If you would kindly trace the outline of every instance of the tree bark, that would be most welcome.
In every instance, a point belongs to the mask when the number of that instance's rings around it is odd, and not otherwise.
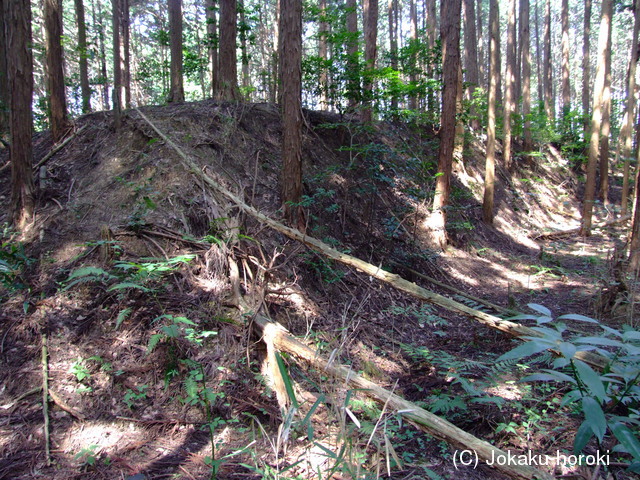
[[[237,26],[237,0],[220,0],[220,23],[219,76],[220,81],[218,90],[215,96],[220,100],[237,101],[241,100],[237,79],[237,55],[236,48]]]
[[[389,38],[390,65],[393,71],[398,71],[398,34],[399,14],[398,9],[399,7],[398,0],[388,0],[388,16]],[[390,103],[391,110],[394,115],[397,110],[399,105],[398,102],[398,96],[396,93],[392,93]]]
[[[610,145],[609,139],[611,126],[611,62],[612,28],[610,28],[607,42],[605,62],[605,80],[602,99],[602,119],[600,136],[599,167],[600,187],[598,196],[604,206],[608,206],[609,180],[609,167]]]
[[[22,229],[32,220],[35,207],[35,188],[32,171],[32,114],[33,66],[31,28],[31,6],[29,0],[3,0],[3,4],[7,39],[7,68],[10,94],[11,178],[11,216],[13,223],[17,228]]]
[[[483,221],[492,226],[494,217],[495,164],[496,136],[496,101],[498,80],[500,76],[500,67],[498,54],[499,32],[499,21],[498,0],[490,0],[489,27],[490,42],[489,51],[490,58],[489,79],[488,106],[488,115],[487,138],[483,207]]]
[[[218,35],[216,15],[216,0],[206,0],[206,12],[207,34],[207,41],[210,71],[211,75],[211,90],[213,96],[217,90],[218,76]]]
[[[63,34],[62,25],[62,0],[44,0],[44,12],[46,39],[46,50],[47,78],[49,101],[49,119],[51,131],[54,142],[60,141],[69,128],[69,121],[67,117],[67,110],[64,77],[63,54],[61,40]]]
[[[109,85],[107,73],[106,48],[106,43],[104,31],[104,23],[102,14],[101,3],[97,2],[92,4],[93,24],[97,26],[98,34],[100,69],[100,74],[102,86],[102,102],[103,110],[107,110],[110,108],[109,95]],[[96,3],[97,5],[97,13],[96,10]]]
[[[438,172],[433,207],[431,226],[434,240],[443,250],[447,243],[446,224],[446,208],[449,202],[451,173],[452,169],[454,144],[456,133],[457,103],[460,74],[460,34],[461,12],[461,0],[449,0],[441,2],[441,40],[443,48],[443,81],[440,141],[438,161]]]
[[[88,73],[88,56],[86,32],[85,12],[83,0],[75,0],[75,7],[78,36],[78,44],[79,66],[82,106],[82,113],[86,114],[91,111],[91,91]]]
[[[167,103],[184,103],[183,70],[182,35],[182,0],[168,0],[169,27],[170,41],[170,89]]]
[[[596,175],[597,164],[599,156],[600,136],[602,117],[602,102],[605,83],[607,47],[611,26],[612,8],[612,0],[602,0],[602,7],[600,29],[598,43],[598,51],[596,75],[593,93],[592,114],[590,126],[590,139],[588,155],[587,174],[582,210],[581,235],[586,236],[591,235],[592,214],[595,197]]]
[[[571,129],[570,121],[568,117],[571,110],[571,97],[570,74],[570,55],[569,22],[569,0],[562,0],[561,7],[561,48],[562,54],[561,67],[562,113],[564,126],[562,127],[568,133]]]
[[[281,183],[282,199],[285,220],[289,225],[304,229],[304,217],[300,203],[302,195],[302,128],[301,83],[302,75],[301,71],[302,51],[302,0],[281,0],[281,11],[279,23],[281,49],[279,53],[282,91],[282,99],[281,103],[283,132],[282,149],[283,162]]]
[[[509,0],[507,6],[508,10],[507,15],[507,41],[505,87],[503,130],[503,158],[504,164],[509,171],[512,167],[512,141],[511,130],[512,116],[514,112],[514,96],[516,68],[516,26],[515,22],[516,10],[516,0]]]
[[[437,36],[436,34],[438,30],[438,19],[436,7],[436,0],[425,0],[425,9],[426,11],[425,20],[427,35],[427,45],[429,49],[435,48]],[[427,109],[430,111],[436,111],[437,109],[435,92],[433,88],[427,88]],[[435,74],[432,64],[428,64],[426,70],[427,78],[434,78]]]
[[[521,61],[522,67],[522,113],[524,118],[523,131],[523,151],[528,152],[533,151],[533,146],[530,117],[531,111],[531,65],[530,42],[530,33],[529,16],[530,4],[529,0],[520,0],[520,12],[522,27],[522,40],[521,53],[522,57]]]
[[[545,113],[546,114],[548,123],[553,124],[555,117],[555,113],[553,93],[552,61],[551,36],[551,0],[546,0],[545,7],[543,41],[544,56],[543,73],[544,103]]]
[[[621,206],[621,215],[627,214],[628,210],[630,163],[632,155],[632,147],[633,121],[635,117],[636,95],[636,74],[638,58],[638,41],[640,26],[640,0],[634,0],[634,24],[631,47],[630,58],[627,73],[627,93],[624,115],[618,145],[618,149],[620,152],[620,157],[624,163],[623,172],[623,180]]]
[[[122,83],[125,108],[131,108],[131,69],[130,46],[130,7],[129,0],[121,0],[121,34],[122,56]]]
[[[542,53],[540,41],[540,21],[539,2],[538,0],[534,0],[534,17],[535,21],[534,25],[535,27],[536,49],[536,59],[537,93],[538,102],[542,102],[544,97],[543,80],[543,73],[541,65]]]
[[[472,102],[475,90],[479,87],[478,58],[478,42],[476,36],[476,27],[475,0],[463,0],[463,15],[465,28],[464,30],[465,64],[467,88],[465,91],[465,97],[468,102]],[[475,107],[471,105],[470,113],[471,117],[471,128],[475,131],[480,130],[480,122]]]
[[[410,57],[410,73],[409,78],[410,84],[415,86],[417,84],[418,78],[416,73],[418,68],[418,61],[416,51],[418,39],[417,12],[416,0],[410,0],[409,7],[409,17],[410,33],[409,42],[412,49],[412,53]],[[414,93],[409,96],[408,108],[415,111],[418,107],[418,102],[417,95]]]
[[[122,68],[120,24],[121,17],[120,6],[120,0],[112,0],[113,44],[113,62],[114,80],[113,103],[114,125],[117,131],[121,126],[122,94]]]
[[[10,129],[9,122],[10,98],[8,77],[7,50],[7,43],[5,27],[5,15],[4,0],[0,1],[0,138],[6,139]]]
[[[356,0],[346,0],[346,27],[347,35],[345,40],[347,55],[347,69],[346,73],[347,77],[346,94],[348,101],[348,108],[353,111],[358,106],[361,95],[360,92],[360,83],[357,58],[358,54],[358,34],[357,5]]]
[[[377,54],[377,36],[378,30],[377,26],[379,13],[379,7],[378,0],[363,0],[363,27],[365,42],[365,49],[364,56],[366,64],[363,79],[363,91],[364,99],[361,118],[363,122],[371,122],[373,117],[372,113],[373,107],[373,84],[374,72]]]
[[[247,42],[247,33],[249,28],[246,24],[245,15],[245,5],[244,0],[239,0],[238,6],[240,17],[240,23],[241,27],[239,33],[241,49],[242,85],[246,93],[248,102],[250,100],[249,93],[250,82],[249,61],[249,56]]]
[[[329,24],[327,20],[327,0],[320,0],[319,6],[320,10],[320,20],[318,26],[318,55],[323,63],[321,69],[319,78],[320,90],[320,106],[322,110],[327,110],[329,105],[328,90],[329,86],[328,81],[328,71],[326,67],[326,63],[328,59],[328,46]],[[391,51],[392,61],[393,63],[393,51]]]
[[[486,53],[483,30],[483,0],[477,0],[476,18],[477,24],[476,32],[477,36],[477,53],[478,75],[478,86],[484,86],[486,81],[486,72],[485,67],[486,63]]]
[[[586,141],[588,137],[588,131],[590,123],[589,119],[590,83],[590,48],[591,26],[592,0],[584,0],[584,7],[583,41],[582,66],[582,110],[584,130],[583,139]]]

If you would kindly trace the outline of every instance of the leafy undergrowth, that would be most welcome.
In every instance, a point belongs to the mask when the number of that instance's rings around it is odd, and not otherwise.
[[[596,380],[588,374],[583,397],[594,398],[606,419],[604,425],[592,401],[577,401],[571,381],[519,382],[542,363],[502,355],[517,345],[502,334],[441,309],[421,303],[266,229],[199,183],[181,167],[175,154],[133,110],[116,136],[107,113],[92,114],[77,121],[88,128],[48,163],[36,223],[22,238],[4,228],[0,253],[1,323],[0,478],[219,478],[363,479],[368,478],[504,478],[487,466],[456,468],[454,450],[343,383],[282,354],[276,367],[253,327],[252,315],[241,315],[235,305],[238,294],[325,355],[499,447],[544,455],[571,454],[577,431],[587,453],[619,446],[634,453],[632,440],[621,441],[638,411],[634,391],[615,390],[621,377]],[[635,321],[635,280],[620,277],[622,227],[599,232],[587,239],[564,238],[537,244],[529,237],[578,219],[574,174],[551,150],[500,183],[496,229],[480,223],[482,149],[472,141],[462,164],[457,163],[450,210],[452,246],[444,255],[432,250],[424,223],[434,188],[437,138],[428,128],[389,123],[370,128],[336,115],[308,112],[304,146],[305,198],[309,234],[343,251],[393,271],[430,289],[426,275],[458,288],[459,293],[433,288],[470,306],[506,317],[532,303],[545,305],[556,314],[586,314],[620,333]],[[278,219],[279,121],[275,106],[201,103],[142,110],[209,174],[265,213]],[[41,333],[48,332],[51,454],[47,465],[41,402]],[[285,376],[286,398],[298,408],[283,414],[269,379],[275,368]],[[617,478],[630,478],[623,468],[633,457],[619,450],[609,457]],[[558,465],[557,473],[577,472],[593,479],[595,468]],[[597,336],[597,324],[573,321],[567,326]],[[36,156],[43,156],[50,146],[45,133],[36,137]],[[0,194],[6,205],[8,182],[1,183]],[[485,298],[501,308],[496,312],[482,303]],[[535,326],[540,317],[520,320]]]

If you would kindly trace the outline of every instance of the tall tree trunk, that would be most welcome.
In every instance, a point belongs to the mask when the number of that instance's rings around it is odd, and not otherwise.
[[[388,14],[390,65],[393,71],[398,71],[398,4],[398,0],[388,0]],[[390,104],[391,109],[394,115],[398,108],[398,94],[392,93]]]
[[[0,138],[6,139],[10,129],[9,124],[10,97],[8,77],[7,41],[5,27],[5,13],[4,2],[7,0],[1,0],[0,3]]]
[[[115,129],[118,130],[121,126],[122,94],[122,67],[120,25],[121,14],[120,11],[120,0],[112,0],[113,44],[113,60],[114,64],[113,68],[114,74],[113,107]]]
[[[540,21],[539,4],[539,0],[534,0],[535,26],[536,48],[536,65],[537,87],[537,97],[538,103],[542,103],[544,98],[543,79],[543,71],[541,65],[542,53],[540,41]]]
[[[563,123],[563,130],[571,131],[569,113],[571,110],[571,97],[570,74],[570,58],[569,19],[569,0],[562,0],[561,7],[561,49],[562,53],[561,68],[562,111]]]
[[[320,0],[319,6],[320,8],[320,19],[318,29],[318,54],[322,62],[319,80],[321,96],[320,97],[320,106],[322,110],[327,110],[329,105],[328,90],[329,86],[328,81],[328,71],[326,66],[328,58],[328,46],[329,24],[327,20],[327,0]],[[391,51],[392,61],[393,63],[393,51]]]
[[[415,51],[417,47],[418,38],[417,15],[417,11],[416,0],[410,0],[409,9],[410,40],[409,41],[412,46],[412,53],[410,59],[410,74],[409,78],[411,85],[416,85],[418,80],[417,72],[418,66],[418,60]],[[416,94],[414,93],[409,96],[408,108],[415,111],[418,107],[418,100]]]
[[[170,43],[170,77],[171,79],[169,95],[167,101],[169,103],[184,103],[183,70],[182,35],[182,0],[168,0],[169,25]]]
[[[63,34],[62,27],[62,0],[44,0],[44,13],[47,49],[47,78],[49,101],[49,118],[52,135],[54,142],[60,141],[69,128],[65,90],[63,59],[63,53],[61,39]]]
[[[637,277],[640,266],[640,196],[636,192],[635,201],[635,206],[633,210],[633,216],[629,252],[629,260],[628,271]],[[640,175],[636,175],[635,180],[635,191],[640,193]]]
[[[350,110],[354,110],[358,106],[360,95],[360,83],[357,63],[358,49],[358,33],[357,10],[357,5],[356,0],[346,0],[346,27],[347,35],[346,40],[347,62],[347,79],[346,94],[348,101],[348,106]]]
[[[3,4],[7,39],[7,68],[10,94],[11,176],[11,218],[16,228],[23,229],[32,220],[35,207],[35,188],[32,171],[32,104],[33,82],[33,66],[31,28],[31,6],[29,0],[3,0]]]
[[[551,39],[551,0],[546,0],[545,7],[543,40],[544,58],[543,87],[544,85],[544,101],[545,113],[547,117],[547,121],[551,124],[553,124],[555,117],[554,107],[553,88],[552,66],[553,62],[552,58]]]
[[[237,101],[241,99],[237,81],[237,56],[236,47],[237,25],[237,0],[220,0],[220,42],[219,59],[220,73],[219,77],[220,81],[219,89],[216,94],[216,98],[223,100]]]
[[[91,91],[88,73],[88,56],[86,32],[85,12],[84,7],[83,0],[75,0],[75,7],[78,36],[79,69],[81,92],[82,104],[82,113],[89,113],[91,110]]]
[[[467,75],[467,88],[465,94],[467,102],[473,101],[475,89],[479,86],[478,61],[477,49],[478,44],[476,36],[476,27],[475,0],[463,0],[464,36],[464,43],[465,49],[464,51],[465,67]],[[472,104],[470,112],[471,116],[471,128],[477,132],[480,128],[480,122],[475,108]]]
[[[495,167],[496,133],[496,103],[498,79],[500,75],[500,69],[498,53],[498,45],[500,40],[499,33],[499,21],[498,0],[490,0],[489,25],[490,44],[489,49],[490,62],[489,75],[488,110],[488,116],[487,137],[484,194],[483,203],[483,221],[488,224],[493,224],[494,214]]]
[[[281,0],[281,13],[279,23],[281,46],[280,55],[282,95],[282,118],[283,132],[282,155],[283,159],[282,176],[282,199],[285,218],[289,225],[304,229],[304,217],[300,204],[302,193],[302,120],[301,87],[302,31],[302,0]]]
[[[377,36],[378,30],[377,26],[379,13],[379,7],[378,0],[363,0],[363,27],[365,42],[365,54],[364,56],[366,64],[363,81],[363,86],[364,102],[362,110],[362,121],[367,122],[371,122],[373,117],[372,113],[374,72],[377,54]]]
[[[583,138],[586,141],[588,137],[588,131],[590,123],[589,118],[590,84],[590,48],[591,24],[592,0],[585,0],[584,5],[583,45],[582,62],[582,110],[584,130]]]
[[[460,76],[460,36],[461,14],[461,0],[449,0],[441,2],[441,40],[443,48],[443,83],[440,140],[438,163],[438,173],[433,204],[433,219],[431,223],[434,239],[440,247],[444,249],[447,242],[446,227],[446,207],[449,203],[450,185],[456,129],[456,109]]]
[[[280,42],[281,38],[279,32],[279,21],[281,9],[281,0],[276,0],[275,16],[273,24],[274,26],[274,38],[272,56],[272,85],[270,91],[271,102],[275,103],[279,101],[279,96],[280,92],[279,81],[280,75],[279,70],[280,66],[278,57],[281,46]]]
[[[122,79],[124,99],[124,104],[126,108],[131,108],[131,69],[130,46],[130,7],[129,0],[121,0],[121,34],[122,56]]]
[[[611,48],[612,42],[611,35],[612,27],[609,32],[606,50],[605,67],[605,80],[602,99],[602,120],[600,136],[599,166],[600,182],[599,198],[606,207],[608,205],[609,179],[608,177],[609,171],[610,141],[609,143],[611,112]]]
[[[108,110],[110,106],[109,97],[109,85],[107,71],[106,46],[104,22],[102,13],[101,4],[100,2],[94,2],[92,5],[93,23],[98,26],[98,36],[100,63],[100,74],[102,86],[102,98],[103,110]],[[97,5],[97,13],[96,10],[96,3]]]
[[[504,135],[503,146],[503,157],[505,166],[510,170],[512,167],[512,156],[511,152],[512,148],[511,127],[512,117],[514,110],[514,96],[516,60],[516,26],[515,22],[516,8],[516,0],[509,0],[507,7],[508,8],[507,17],[507,51],[506,68],[505,91],[503,131]]]
[[[531,111],[531,65],[530,42],[530,36],[529,15],[530,5],[529,0],[520,0],[520,14],[523,27],[522,32],[522,44],[521,53],[522,57],[521,61],[522,65],[522,113],[524,118],[523,131],[523,151],[528,152],[533,151],[533,144],[531,130],[531,122],[529,118]]]
[[[599,37],[598,42],[598,51],[596,75],[593,92],[592,115],[590,127],[590,139],[588,155],[587,174],[582,211],[581,235],[587,236],[591,234],[592,216],[593,206],[595,198],[596,176],[597,164],[599,156],[600,134],[602,118],[602,101],[605,84],[607,48],[609,33],[611,28],[612,6],[612,0],[602,0],[602,7]]]
[[[249,99],[248,94],[250,85],[249,56],[247,42],[247,37],[248,27],[245,18],[245,5],[244,0],[240,0],[239,3],[240,23],[241,27],[239,34],[241,46],[242,83],[243,87],[247,93],[247,100]]]
[[[476,35],[477,33],[477,51],[478,73],[478,86],[484,86],[486,81],[485,63],[486,61],[484,36],[483,31],[483,0],[477,0],[476,18],[477,22]]]
[[[429,49],[433,50],[436,46],[437,34],[436,36],[438,19],[436,7],[436,0],[425,0],[425,8],[426,12],[425,19],[427,35],[427,45]],[[433,111],[437,110],[436,99],[435,93],[433,88],[427,88],[427,108],[429,111]],[[426,69],[427,77],[430,78],[435,78],[435,72],[432,64],[428,64]]]
[[[211,89],[212,95],[217,91],[218,75],[219,66],[218,65],[218,38],[216,14],[216,0],[206,0],[206,11],[207,33],[207,40],[209,63],[211,78]]]
[[[634,24],[631,47],[630,58],[627,73],[627,87],[625,109],[618,145],[618,149],[620,156],[624,163],[623,172],[623,180],[621,206],[621,216],[627,215],[628,209],[630,165],[632,151],[633,121],[635,117],[636,95],[636,73],[638,58],[638,41],[640,26],[640,0],[634,0]],[[640,149],[638,145],[635,147]]]

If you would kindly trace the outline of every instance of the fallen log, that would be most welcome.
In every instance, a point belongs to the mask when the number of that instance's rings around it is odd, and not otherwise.
[[[262,223],[283,234],[310,247],[335,261],[354,268],[394,287],[420,300],[428,302],[471,318],[484,325],[516,337],[541,337],[540,333],[526,326],[473,309],[461,303],[421,287],[395,274],[389,273],[381,268],[339,251],[320,241],[269,217],[247,204],[239,197],[229,191],[201,170],[195,162],[190,158],[172,141],[153,124],[140,110],[135,108],[138,113],[153,129],[160,136],[164,142],[176,151],[186,167],[190,171],[206,184],[235,204],[243,211]],[[588,351],[579,351],[575,356],[602,371],[608,363],[606,358]]]
[[[283,326],[255,313],[251,317],[265,339],[272,344],[267,346],[294,355],[327,374],[343,380],[351,387],[359,390],[401,415],[407,420],[429,434],[441,439],[460,451],[470,451],[480,460],[511,478],[549,480],[554,478],[551,474],[537,469],[521,460],[517,453],[503,451],[487,442],[476,437],[434,414],[376,384],[362,377],[349,368],[329,361],[312,349],[302,343],[290,334]],[[246,313],[251,313],[245,303],[240,301],[241,309]]]

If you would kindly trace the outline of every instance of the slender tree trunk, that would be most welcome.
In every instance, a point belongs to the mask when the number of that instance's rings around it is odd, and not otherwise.
[[[529,0],[520,0],[520,11],[523,28],[522,33],[522,46],[521,50],[522,58],[522,113],[524,118],[523,131],[523,151],[528,152],[533,151],[533,144],[531,130],[531,122],[529,118],[531,111],[531,65],[530,42],[529,12],[530,8]]]
[[[207,33],[207,41],[210,71],[211,75],[211,89],[212,95],[217,91],[218,75],[218,38],[216,14],[216,0],[206,0],[206,11]]]
[[[544,70],[543,74],[544,102],[545,112],[549,123],[553,124],[555,117],[554,109],[553,88],[552,66],[553,62],[552,58],[551,41],[551,0],[546,0],[545,6],[543,42],[544,44]]]
[[[241,46],[242,83],[242,85],[248,95],[250,85],[249,56],[247,44],[247,35],[248,29],[245,18],[245,7],[244,0],[239,0],[240,23],[241,27],[239,34]],[[247,101],[249,98],[247,95]]]
[[[55,143],[63,138],[69,127],[69,122],[67,116],[67,108],[65,91],[63,57],[61,38],[63,34],[62,25],[62,0],[44,0],[44,13],[47,49],[47,78],[49,101],[49,120],[53,139]]]
[[[88,73],[88,56],[86,32],[85,12],[84,7],[83,0],[75,0],[75,7],[78,35],[79,72],[80,76],[81,95],[82,101],[82,113],[89,113],[91,110],[91,91]]]
[[[327,0],[320,0],[319,6],[320,8],[320,19],[318,29],[318,54],[323,64],[321,68],[319,81],[321,94],[320,97],[320,106],[322,110],[327,110],[329,105],[328,90],[329,86],[328,81],[328,71],[326,67],[328,56],[328,43],[327,38],[329,34],[329,24],[327,20]],[[391,51],[392,61],[393,63],[393,51]]]
[[[410,0],[409,6],[410,42],[413,52],[417,46],[418,38],[418,29],[417,25],[418,21],[417,16],[417,11],[416,0]],[[410,59],[410,74],[409,78],[411,85],[416,85],[418,80],[417,74],[418,64],[417,54],[412,53]],[[410,95],[408,105],[409,109],[414,110],[418,109],[418,100],[415,93]]]
[[[609,182],[609,167],[610,145],[609,139],[611,126],[610,124],[611,112],[611,48],[612,42],[611,35],[612,27],[609,32],[606,50],[605,67],[605,81],[602,100],[602,120],[600,136],[599,166],[600,182],[599,198],[606,207],[608,204]]]
[[[538,104],[542,103],[544,98],[543,79],[543,73],[541,65],[542,52],[541,48],[540,39],[540,23],[539,4],[539,0],[534,0],[535,24],[536,50],[536,64],[537,86],[537,98]]]
[[[94,25],[98,25],[98,35],[100,55],[100,72],[102,87],[102,96],[103,110],[108,110],[110,106],[109,97],[109,85],[107,72],[106,49],[106,44],[104,30],[104,24],[101,6],[101,2],[96,2],[92,4],[93,21]],[[97,13],[95,8],[97,3]]]
[[[490,58],[489,79],[488,106],[488,118],[485,175],[484,195],[483,204],[483,219],[485,223],[492,225],[494,217],[495,164],[496,136],[496,103],[498,79],[500,75],[500,68],[498,54],[498,44],[500,40],[499,33],[499,21],[498,0],[490,0],[489,27],[490,42],[489,51]]]
[[[131,108],[131,69],[130,46],[130,9],[129,0],[121,0],[121,28],[122,62],[122,77],[124,100],[124,104],[126,108]]]
[[[561,47],[562,55],[561,68],[562,102],[563,130],[571,131],[570,121],[568,117],[571,110],[571,97],[570,74],[570,58],[569,19],[569,0],[562,0],[561,7]]]
[[[274,27],[274,38],[272,56],[272,87],[270,91],[270,95],[272,103],[278,102],[280,91],[279,85],[278,85],[280,76],[279,69],[279,61],[278,57],[280,49],[281,49],[279,29],[279,21],[281,9],[280,10],[281,0],[276,0],[275,18],[273,23]]]
[[[599,156],[600,136],[602,117],[602,102],[605,83],[607,47],[609,32],[611,28],[612,6],[612,0],[602,0],[602,8],[600,28],[598,43],[598,51],[596,75],[593,93],[592,115],[590,127],[590,139],[588,155],[587,174],[582,211],[581,235],[588,236],[591,232],[593,206],[595,197],[596,176],[597,164]]]
[[[113,68],[114,74],[113,107],[115,129],[118,130],[121,126],[122,94],[122,67],[120,29],[120,21],[121,17],[120,8],[120,0],[112,0],[113,44],[113,60],[114,64]]]
[[[624,163],[623,172],[623,180],[621,206],[621,216],[628,214],[629,181],[630,173],[630,163],[632,155],[633,118],[635,118],[636,94],[636,74],[638,58],[638,41],[640,26],[640,0],[634,0],[634,24],[631,47],[630,58],[627,73],[627,94],[625,106],[625,110],[618,145],[618,149],[620,156]],[[636,197],[638,191],[636,186]],[[638,145],[635,147],[640,149]]]
[[[9,133],[10,128],[9,123],[10,97],[8,75],[7,42],[5,28],[5,11],[4,2],[7,0],[0,0],[0,138],[6,139]]]
[[[640,267],[640,195],[636,194],[635,199],[635,206],[633,210],[633,216],[629,252],[629,260],[628,271],[635,274],[637,277],[637,272]],[[640,175],[636,175],[635,180],[635,191],[640,193]]]
[[[220,52],[219,50],[220,82],[219,89],[215,97],[221,100],[239,101],[241,98],[237,80],[237,56],[236,47],[237,25],[237,0],[220,0]]]
[[[279,26],[281,42],[280,59],[281,70],[283,143],[282,148],[283,163],[282,172],[282,199],[285,218],[289,225],[304,229],[304,217],[300,203],[302,192],[302,127],[301,82],[302,37],[302,0],[282,0]]]
[[[438,173],[434,198],[432,227],[434,239],[443,250],[447,244],[446,225],[446,207],[449,203],[450,185],[456,129],[456,109],[461,68],[460,63],[460,35],[461,13],[461,0],[448,0],[441,2],[441,40],[443,47],[443,79],[442,106],[439,153],[438,162]]]
[[[167,101],[169,103],[184,103],[183,70],[182,39],[182,0],[168,0],[169,25],[170,43],[170,77],[171,79],[169,95]]]
[[[432,50],[436,45],[438,26],[438,18],[436,8],[436,0],[425,0],[426,19],[427,41],[428,48]],[[427,109],[430,111],[437,111],[437,101],[434,90],[433,88],[427,88]],[[427,77],[430,78],[434,78],[435,76],[433,65],[429,64],[426,69]]]
[[[512,117],[514,110],[514,101],[516,46],[515,44],[516,38],[516,26],[515,22],[516,8],[516,0],[509,0],[507,7],[508,8],[507,29],[507,53],[506,68],[505,91],[503,131],[504,135],[503,146],[503,156],[505,165],[509,171],[512,167],[511,152],[512,148],[511,127]]]
[[[365,56],[366,68],[364,73],[363,84],[364,103],[362,110],[362,121],[367,122],[371,122],[373,117],[372,113],[373,105],[373,84],[374,72],[377,54],[377,36],[378,30],[377,26],[379,13],[379,7],[378,0],[363,0],[363,28],[365,40]]]
[[[358,46],[358,33],[357,10],[357,5],[356,0],[346,0],[346,24],[347,36],[346,40],[347,62],[347,91],[346,95],[348,100],[348,106],[350,110],[354,110],[358,106],[360,95],[360,82],[357,64]]]
[[[582,62],[582,110],[584,130],[583,138],[586,141],[588,137],[588,131],[590,124],[589,118],[590,84],[590,48],[591,24],[592,0],[585,0],[584,5],[583,45]]]
[[[389,48],[390,56],[390,65],[393,71],[398,71],[398,0],[388,0],[388,15],[389,37],[390,44]],[[396,112],[398,108],[398,96],[393,92],[390,102],[390,105],[392,112]]]
[[[193,27],[196,43],[196,50],[198,58],[203,58],[203,46],[207,43],[201,38],[200,27],[201,23],[200,16],[200,5],[193,3],[194,11],[194,18]],[[207,94],[208,88],[206,76],[206,69],[199,66],[198,69],[198,76],[203,100],[207,98]],[[207,53],[207,59],[208,57],[208,51]]]
[[[476,30],[477,36],[477,48],[478,78],[478,86],[484,86],[486,83],[485,61],[486,63],[485,47],[483,29],[483,0],[477,0],[476,18],[477,22],[477,26]]]
[[[31,6],[29,0],[3,0],[7,45],[7,68],[10,94],[11,178],[11,216],[13,223],[17,228],[22,229],[32,220],[35,207],[35,188],[32,171],[32,114],[33,66],[31,28]]]
[[[467,76],[466,80],[468,85],[465,94],[467,102],[473,101],[475,89],[479,87],[478,61],[477,50],[478,45],[476,37],[476,29],[475,0],[463,0],[463,14],[465,29],[464,28],[465,64]],[[477,132],[480,128],[480,122],[475,108],[472,104],[470,112],[471,119],[471,128]]]

